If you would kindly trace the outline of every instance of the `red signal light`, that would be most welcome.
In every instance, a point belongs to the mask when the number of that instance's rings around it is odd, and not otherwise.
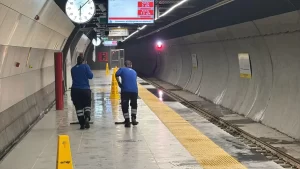
[[[164,47],[163,48],[163,43],[161,41],[157,41],[159,42],[156,42],[156,50],[161,51],[162,51]]]
[[[158,48],[162,48],[162,42],[158,41],[160,42],[157,42],[157,46]]]

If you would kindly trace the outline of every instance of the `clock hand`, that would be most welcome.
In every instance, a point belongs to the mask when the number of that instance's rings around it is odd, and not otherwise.
[[[86,0],[88,1],[86,3],[82,5],[82,7],[86,5],[90,0]]]
[[[81,10],[82,6],[81,5],[79,9],[80,11],[80,17],[81,15]]]

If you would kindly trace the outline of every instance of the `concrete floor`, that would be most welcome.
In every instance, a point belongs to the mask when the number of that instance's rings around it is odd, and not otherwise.
[[[113,102],[109,101],[110,83],[110,78],[96,78],[100,75],[95,73],[96,77],[91,83],[93,92],[93,106],[94,114],[93,119],[94,123],[89,130],[80,131],[78,125],[70,125],[70,122],[76,120],[75,112],[68,92],[65,101],[65,111],[55,111],[54,107],[32,130],[7,156],[0,164],[0,169],[52,169],[56,168],[57,138],[58,134],[67,134],[70,138],[74,167],[76,169],[97,169],[95,168],[108,169],[168,169],[172,168],[177,169],[189,168],[198,169],[202,169],[196,161],[190,154],[178,141],[148,107],[144,104],[142,100],[138,99],[139,111],[138,119],[140,123],[137,127],[133,127],[128,129],[121,125],[115,125],[114,122],[124,120],[121,113],[119,101]]]
[[[94,123],[89,130],[80,131],[78,125],[71,125],[69,123],[77,120],[74,109],[68,92],[65,98],[65,111],[59,111],[51,110],[5,158],[0,164],[0,169],[52,169],[56,167],[57,136],[60,134],[67,134],[70,138],[74,167],[76,169],[128,169],[200,169],[202,168],[196,160],[142,100],[138,99],[138,117],[139,125],[131,128],[126,128],[122,125],[115,125],[114,122],[123,120],[119,101],[112,101],[109,99],[110,85],[110,77],[105,77],[104,72],[95,72],[95,78],[91,83],[93,94],[93,104],[92,102],[93,115],[92,119]],[[174,110],[190,123],[222,148],[228,153],[237,159],[248,168],[253,169],[281,169],[281,167],[275,163],[267,160],[262,156],[256,153],[252,152],[244,145],[230,135],[209,122],[196,113],[190,110],[174,100],[164,95],[162,101]],[[139,83],[144,83],[144,87],[154,94],[158,93],[156,89],[152,86],[147,84],[142,79],[138,79]]]

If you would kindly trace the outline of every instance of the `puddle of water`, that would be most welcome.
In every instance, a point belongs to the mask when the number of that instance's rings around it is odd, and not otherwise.
[[[162,101],[174,102],[177,100],[175,100],[168,95],[162,91],[157,89],[146,89],[153,94]]]

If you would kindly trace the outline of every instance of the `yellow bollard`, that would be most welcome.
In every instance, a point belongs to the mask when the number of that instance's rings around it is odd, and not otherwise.
[[[110,73],[109,72],[109,66],[107,62],[106,65],[106,75],[107,77]]]
[[[73,169],[73,167],[71,151],[69,137],[68,135],[59,135],[58,137],[57,154],[57,162],[56,169]]]
[[[113,71],[112,78],[111,88],[110,99],[120,99],[120,97],[118,89],[119,89],[117,81],[115,75],[116,71],[116,67]]]

